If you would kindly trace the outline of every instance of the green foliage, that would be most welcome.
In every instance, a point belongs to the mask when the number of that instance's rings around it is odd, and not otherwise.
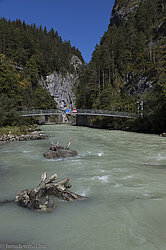
[[[147,93],[146,98],[146,103],[147,101],[145,112],[145,117],[148,122],[146,122],[150,124],[150,131],[154,132],[158,130],[161,132],[165,131],[166,125],[166,81],[164,84],[158,83],[155,85],[154,86],[151,92]]]
[[[0,55],[0,89],[0,93],[7,93],[11,98],[17,91],[18,93],[18,80],[17,73],[14,66],[11,61],[7,60],[6,59],[4,55]]]
[[[6,101],[10,107],[14,107],[15,111],[22,108],[29,108],[33,107],[40,108],[55,108],[56,104],[53,99],[49,94],[47,90],[42,87],[39,83],[39,76],[37,66],[37,64],[34,59],[35,55],[31,57],[31,58],[27,63],[24,69],[18,71],[16,65],[10,60],[3,55],[0,55],[0,98],[4,100],[4,104]]]
[[[4,18],[0,18],[0,53],[5,55],[10,58],[15,62],[28,70],[34,69],[34,79],[32,76],[32,81],[36,80],[35,74],[45,77],[48,73],[54,70],[62,71],[66,72],[68,69],[73,70],[70,66],[71,55],[75,55],[79,57],[83,61],[84,61],[79,50],[71,46],[70,41],[63,42],[57,31],[55,32],[52,28],[48,33],[45,26],[44,31],[41,26],[36,28],[36,25],[26,25],[24,21],[19,20],[13,21],[8,21]]]
[[[0,127],[0,136],[4,134],[7,134],[12,133],[10,134],[15,135],[28,134],[29,132],[29,126],[21,125],[23,126],[10,126]]]
[[[14,100],[11,98],[10,98],[4,94],[3,94],[1,95],[0,96],[0,111],[1,117],[0,122],[0,126],[15,125],[16,125],[16,123],[20,121],[19,117],[16,111],[16,108]]]

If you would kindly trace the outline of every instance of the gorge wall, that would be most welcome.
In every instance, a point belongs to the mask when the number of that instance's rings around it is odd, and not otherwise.
[[[73,73],[66,72],[65,74],[55,71],[51,74],[47,75],[45,81],[43,78],[42,83],[42,85],[48,90],[50,94],[54,99],[57,104],[57,109],[62,110],[63,110],[67,107],[70,111],[71,110],[75,107],[75,98],[74,89],[76,86],[78,79],[78,72],[79,68],[82,63],[80,59],[76,56],[72,55],[70,64],[74,67],[74,69]]]

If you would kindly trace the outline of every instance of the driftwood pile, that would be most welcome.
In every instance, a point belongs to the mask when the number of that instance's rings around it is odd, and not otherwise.
[[[67,190],[69,189],[67,188],[71,188],[70,180],[67,178],[58,182],[53,182],[58,179],[57,175],[55,174],[53,175],[49,178],[47,178],[47,174],[46,171],[43,175],[42,173],[41,181],[39,185],[35,188],[31,190],[28,190],[28,189],[20,191],[17,195],[15,199],[15,202],[20,206],[31,209],[31,210],[40,211],[50,211],[56,207],[54,200],[49,200],[49,196],[55,196],[64,200],[71,201],[72,201],[86,198]],[[45,200],[43,204],[43,199]]]
[[[77,151],[73,150],[70,150],[69,148],[71,144],[71,139],[69,139],[69,141],[67,145],[65,147],[59,144],[59,140],[56,144],[52,141],[51,142],[51,146],[48,152],[47,152],[42,155],[48,159],[52,159],[68,157],[73,157],[78,155]]]

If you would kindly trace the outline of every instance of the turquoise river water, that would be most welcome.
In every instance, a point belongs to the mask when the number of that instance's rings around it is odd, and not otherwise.
[[[69,177],[71,181],[72,185],[71,191],[89,197],[85,200],[73,202],[61,201],[56,200],[57,207],[51,213],[37,213],[13,204],[7,204],[0,206],[0,249],[14,249],[26,247],[30,249],[69,250],[166,250],[166,244],[166,138],[155,135],[131,133],[127,132],[104,130],[64,125],[50,125],[41,127],[49,135],[48,139],[36,141],[13,142],[0,145],[0,201],[7,199],[13,199],[20,189],[33,188],[39,184],[42,173],[46,171],[49,177],[56,172],[60,179]],[[70,137],[72,141],[71,149],[77,150],[79,154],[77,157],[64,159],[52,160],[45,159],[42,154],[50,148],[50,140],[58,141],[62,144],[66,144]]]

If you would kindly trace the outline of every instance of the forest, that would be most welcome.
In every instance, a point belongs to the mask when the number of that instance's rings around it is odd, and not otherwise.
[[[12,21],[1,18],[0,21],[0,114],[1,112],[0,126],[13,125],[23,122],[18,116],[16,111],[26,108],[31,108],[33,107],[43,109],[55,108],[57,105],[46,89],[41,86],[40,79],[44,77],[55,70],[62,73],[73,72],[73,67],[70,62],[72,55],[76,55],[80,60],[84,61],[79,50],[71,46],[70,41],[62,41],[62,39],[53,28],[49,31],[47,31],[46,27],[42,28],[42,26],[38,27],[34,24],[30,25],[25,24],[25,21],[18,20]]]
[[[93,109],[121,110],[136,111],[137,107],[136,103],[139,101],[144,101],[144,120],[138,121],[127,125],[134,127],[138,130],[154,132],[163,131],[166,127],[166,38],[166,27],[165,4],[164,0],[147,0],[143,1],[137,0],[116,0],[108,28],[100,40],[100,44],[96,46],[89,64],[83,66],[80,76],[80,83],[77,89],[77,107]],[[110,124],[110,119],[103,118],[93,119],[94,124],[98,123],[103,127],[107,127],[114,126]],[[117,127],[117,119],[111,121],[116,123]]]

